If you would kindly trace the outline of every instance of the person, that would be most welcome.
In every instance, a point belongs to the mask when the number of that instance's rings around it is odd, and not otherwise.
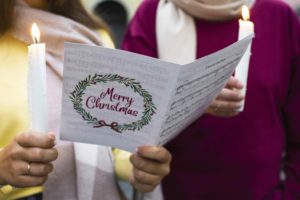
[[[122,49],[174,62],[182,63],[205,56],[221,49],[238,40],[240,9],[244,3],[251,7],[250,14],[250,19],[254,24],[255,37],[252,44],[246,96],[242,97],[238,91],[243,87],[235,78],[230,78],[228,87],[223,90],[209,108],[208,113],[197,120],[166,145],[173,157],[170,174],[162,183],[163,193],[166,200],[218,200],[222,199],[231,200],[295,200],[300,198],[300,128],[299,124],[300,106],[300,27],[298,18],[295,14],[284,2],[277,0],[256,0],[256,2],[240,0],[193,0],[189,1],[177,0],[162,1],[156,0],[144,0],[129,25],[123,41]],[[245,103],[244,111],[238,113],[235,108],[240,106],[244,97]]]
[[[0,53],[1,57],[0,64],[1,68],[0,79],[1,107],[0,144],[2,149],[0,153],[0,169],[1,199],[73,199],[90,199],[117,200],[124,199],[115,181],[111,148],[107,147],[59,141],[56,145],[54,132],[58,135],[59,131],[62,88],[63,50],[64,42],[74,42],[95,45],[105,45],[100,36],[98,30],[106,30],[106,26],[99,20],[90,16],[84,9],[79,0],[55,0],[51,1],[43,0],[3,0],[0,6]],[[47,89],[50,133],[46,134],[37,133],[33,130],[19,135],[24,130],[28,129],[29,120],[27,114],[27,98],[26,94],[27,82],[27,45],[33,43],[29,31],[33,22],[37,23],[41,31],[41,41],[46,43],[47,83]],[[139,148],[131,157],[131,162],[134,168],[130,177],[131,184],[138,190],[142,192],[151,192],[169,172],[169,164],[172,157],[164,147],[144,146]],[[45,182],[44,188],[31,186],[40,186]]]

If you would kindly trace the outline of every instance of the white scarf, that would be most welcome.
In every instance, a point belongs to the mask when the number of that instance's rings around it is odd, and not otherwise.
[[[235,18],[239,16],[242,5],[252,6],[255,0],[168,0],[160,0],[156,14],[156,33],[158,53],[159,58],[171,62],[179,64],[185,64],[194,61],[196,58],[197,39],[194,18],[197,18],[212,21],[223,21]]]

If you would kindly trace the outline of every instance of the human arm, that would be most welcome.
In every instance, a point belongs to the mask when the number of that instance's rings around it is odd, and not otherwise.
[[[285,179],[283,183],[284,185],[284,200],[295,200],[300,198],[300,128],[299,123],[300,115],[299,117],[300,112],[300,108],[299,104],[300,100],[300,86],[299,82],[300,78],[300,62],[298,62],[298,68],[292,81],[293,87],[290,92],[288,100],[287,100],[284,112],[284,121],[287,133],[286,138],[286,154],[284,160],[284,169]]]
[[[144,146],[137,149],[136,153],[132,154],[130,158],[130,162],[132,163],[133,167],[132,173],[129,178],[129,182],[131,183],[134,188],[141,192],[151,192],[160,184],[164,177],[168,175],[170,171],[171,155],[164,147]]]
[[[286,134],[286,148],[283,167],[285,178],[283,182],[283,200],[296,200],[300,199],[300,128],[299,124],[300,120],[300,78],[300,24],[296,16],[291,12],[289,12],[289,19],[291,30],[289,40],[290,47],[288,47],[293,53],[291,59],[291,63],[292,65],[290,73],[288,93],[284,104],[283,115],[283,122],[285,126]]]
[[[27,132],[29,133],[24,133],[18,136],[9,144],[0,151],[0,185],[4,185],[8,184],[17,187],[26,187],[42,185],[47,179],[48,175],[52,170],[53,166],[51,162],[55,160],[58,155],[57,151],[54,147],[55,143],[55,138],[54,134],[40,134],[32,132]]]

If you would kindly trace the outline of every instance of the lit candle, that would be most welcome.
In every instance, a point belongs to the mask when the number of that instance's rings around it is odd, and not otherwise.
[[[40,31],[37,25],[34,23],[32,26],[31,33],[34,43],[28,47],[29,52],[28,83],[28,88],[29,108],[31,119],[31,129],[35,131],[42,132],[46,132],[48,128],[48,118],[47,105],[46,82],[46,71],[45,48],[45,44],[39,43],[40,39]]]
[[[250,49],[251,51],[251,43],[250,43],[246,51],[236,69],[235,73],[235,77],[243,83],[244,87],[241,92],[244,96],[246,95],[247,81],[248,74],[249,62],[251,54]],[[254,26],[253,22],[249,21],[250,16],[248,7],[247,6],[243,6],[242,9],[242,14],[243,20],[239,20],[239,35],[238,39],[240,40],[244,38],[249,35],[254,33]],[[245,102],[243,102],[243,104],[239,111],[243,111]]]

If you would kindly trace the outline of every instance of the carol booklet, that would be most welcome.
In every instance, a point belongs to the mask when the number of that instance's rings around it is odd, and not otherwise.
[[[111,146],[133,152],[140,145],[162,145],[174,137],[203,114],[210,103],[221,90],[235,69],[253,37],[249,36],[224,49],[185,65],[180,65],[128,52],[100,47],[69,43],[65,44],[64,78],[63,83],[62,115],[61,130],[61,139],[85,143]]]

